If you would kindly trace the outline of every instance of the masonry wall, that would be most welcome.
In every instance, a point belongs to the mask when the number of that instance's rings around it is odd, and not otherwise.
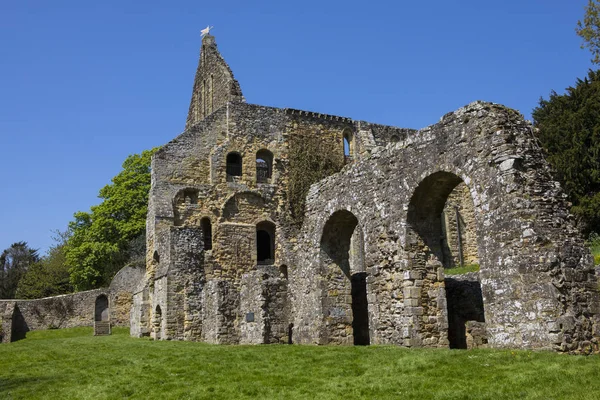
[[[16,305],[23,320],[18,323],[23,325],[25,332],[33,330],[58,329],[85,326],[93,326],[94,318],[95,302],[98,296],[109,293],[106,289],[98,289],[94,290],[65,295],[32,300],[0,300],[0,310],[5,310],[8,308],[12,311]],[[11,316],[5,314],[3,317],[3,331],[9,331],[8,325],[5,324]]]
[[[355,215],[364,232],[366,269],[371,286],[369,308],[373,343],[442,346],[447,328],[447,311],[443,276],[435,273],[435,263],[443,263],[441,220],[439,216],[452,189],[462,182],[468,187],[474,206],[475,222],[487,335],[491,347],[545,348],[573,352],[587,352],[597,349],[598,325],[598,294],[590,254],[574,225],[558,183],[554,182],[529,125],[513,110],[487,103],[474,103],[444,117],[441,122],[384,149],[374,148],[370,158],[359,162],[312,187],[308,197],[307,214],[297,254],[297,266],[290,277],[296,341],[306,343],[318,342],[323,321],[321,293],[310,289],[318,286],[323,275],[319,270],[316,253],[326,220],[337,210],[348,210]],[[426,299],[415,307],[412,300]],[[423,276],[430,278],[430,284],[423,283]],[[420,328],[413,331],[416,321]]]

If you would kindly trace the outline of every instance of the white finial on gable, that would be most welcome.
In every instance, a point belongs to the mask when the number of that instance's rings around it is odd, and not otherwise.
[[[209,34],[210,34],[210,30],[214,28],[213,26],[207,26],[206,28],[201,30],[201,37],[203,37]]]

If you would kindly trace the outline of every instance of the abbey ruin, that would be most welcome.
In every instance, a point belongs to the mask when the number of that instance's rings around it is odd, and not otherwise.
[[[109,333],[111,324],[130,323],[131,336],[168,340],[191,340],[227,344],[390,344],[411,347],[473,348],[478,347],[543,349],[582,354],[599,351],[600,301],[593,260],[569,213],[567,200],[551,173],[529,123],[517,112],[497,104],[475,102],[444,116],[438,123],[420,130],[399,128],[300,110],[272,108],[246,103],[240,86],[217,49],[214,36],[204,35],[185,131],[154,154],[148,212],[146,271],[124,267],[109,288],[32,301],[0,301],[0,332],[5,332],[4,342],[23,336],[26,330],[94,324],[98,333]],[[476,272],[449,275],[457,266],[468,266]]]
[[[133,297],[130,334],[158,339],[189,340],[231,344],[287,343],[308,344],[392,344],[416,347],[477,347],[549,349],[575,353],[598,351],[600,299],[592,258],[575,228],[559,184],[553,180],[529,123],[517,112],[496,104],[476,102],[444,116],[439,123],[418,131],[304,111],[246,104],[240,86],[218,51],[213,35],[204,35],[185,131],[158,151],[152,162],[152,185],[147,222],[147,269]],[[445,269],[467,264],[479,266],[479,272],[446,277]]]

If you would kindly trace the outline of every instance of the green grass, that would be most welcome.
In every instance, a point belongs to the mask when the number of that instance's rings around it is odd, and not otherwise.
[[[594,258],[594,261],[595,265],[600,265],[600,245],[598,245],[590,248],[591,251]]]
[[[130,338],[125,330],[117,328],[112,336],[94,337],[90,328],[29,332],[26,340],[0,346],[0,399],[289,399],[594,399],[598,399],[600,356],[570,356],[546,352],[483,350],[411,349],[389,346],[348,347],[271,345],[267,346],[220,346],[189,342],[154,341]]]
[[[595,265],[600,265],[600,236],[596,233],[592,233],[594,234],[591,234],[587,241],[587,243],[594,258],[594,261]]]
[[[479,264],[468,264],[461,267],[457,267],[449,268],[444,270],[445,275],[456,275],[463,274],[471,272],[477,272],[481,269],[480,268]]]

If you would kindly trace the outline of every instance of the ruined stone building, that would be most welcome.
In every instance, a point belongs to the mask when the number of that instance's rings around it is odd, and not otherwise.
[[[584,353],[598,350],[598,290],[591,257],[574,225],[560,187],[553,179],[528,122],[515,111],[496,104],[476,102],[444,116],[437,124],[417,131],[305,111],[246,104],[240,85],[217,49],[214,36],[203,37],[185,131],[154,154],[147,226],[147,266],[145,276],[134,291],[130,334],[157,338],[233,344],[285,343],[310,344],[393,344],[416,347],[477,347],[541,348]],[[445,277],[445,269],[468,264],[479,266],[479,272]]]

